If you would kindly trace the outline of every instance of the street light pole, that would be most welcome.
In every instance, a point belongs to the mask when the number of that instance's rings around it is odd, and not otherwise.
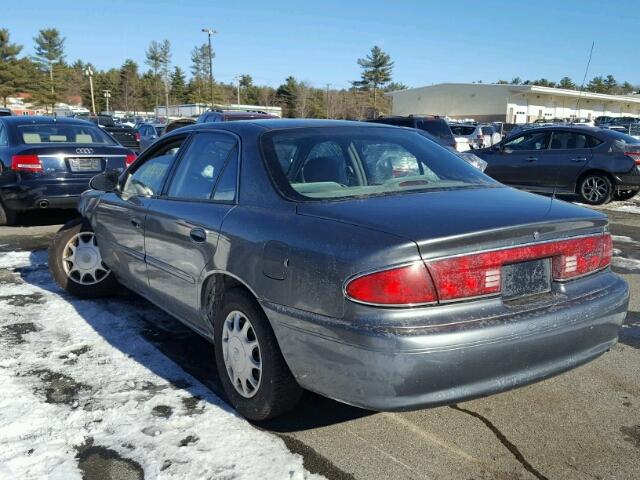
[[[103,90],[103,94],[106,99],[106,111],[108,115],[110,111],[109,108],[109,99],[111,96],[111,91],[109,90]]]
[[[85,75],[89,77],[90,89],[92,108],[93,115],[96,115],[95,101],[94,96],[93,82],[92,80],[93,74],[93,70],[89,67],[84,71]]]
[[[217,33],[216,30],[203,28],[201,32],[207,33],[208,37],[208,44],[209,66],[209,75],[210,93],[210,97],[211,109],[213,109],[214,103],[214,97],[212,67],[212,51],[211,38],[213,34]]]
[[[237,105],[240,105],[240,83],[241,77],[239,76],[234,77],[237,83]]]

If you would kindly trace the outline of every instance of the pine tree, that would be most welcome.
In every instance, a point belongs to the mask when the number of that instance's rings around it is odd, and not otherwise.
[[[7,104],[7,97],[18,93],[26,84],[26,78],[24,74],[24,62],[18,61],[17,56],[23,48],[21,45],[10,43],[10,35],[8,30],[4,29],[0,29],[0,97],[5,108]]]
[[[357,62],[363,70],[361,76],[361,80],[353,82],[354,86],[361,89],[373,88],[373,103],[375,109],[377,100],[377,90],[391,81],[391,76],[394,64],[389,55],[381,50],[378,46],[374,46],[369,54],[364,58],[358,59]]]
[[[566,76],[562,77],[558,85],[560,88],[576,90],[576,84],[572,81],[570,77]]]
[[[199,103],[207,101],[211,101],[208,87],[209,77],[209,59],[208,44],[205,43],[200,46],[194,47],[191,52],[191,70],[192,78],[190,84],[191,93],[190,97],[192,101]],[[215,57],[215,53],[213,51],[211,56]]]
[[[48,95],[41,91],[37,92],[37,97],[44,103],[51,105],[53,109],[58,98],[56,91],[56,79],[54,76],[54,66],[61,66],[64,61],[64,46],[65,38],[60,36],[59,30],[53,28],[39,30],[38,36],[33,38],[36,44],[35,48],[36,60],[44,70],[48,69],[49,75],[49,80],[50,94]]]
[[[175,66],[173,71],[171,75],[171,94],[176,104],[180,104],[185,103],[186,99],[186,82],[185,75],[183,71],[179,66]]]
[[[158,74],[162,65],[162,60],[161,46],[158,42],[154,40],[150,44],[145,53],[146,57],[145,63],[152,69],[155,98],[155,107],[159,106],[159,76]]]
[[[276,98],[283,109],[283,115],[286,117],[294,117],[298,93],[298,83],[293,76],[289,76],[285,81],[285,83],[279,86],[276,92]]]
[[[607,89],[604,80],[602,76],[597,76],[590,80],[587,86],[587,90],[592,92],[599,93],[606,93]]]
[[[127,59],[120,68],[119,73],[119,80],[117,94],[120,106],[127,112],[137,111],[138,107],[139,93],[139,84],[138,65],[132,59]]]

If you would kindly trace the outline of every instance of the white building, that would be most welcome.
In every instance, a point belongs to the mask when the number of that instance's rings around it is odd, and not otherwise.
[[[640,95],[612,95],[530,85],[445,83],[386,93],[392,97],[392,115],[436,115],[459,119],[472,118],[478,121],[499,121],[518,124],[532,122],[537,119],[550,119],[554,118],[569,119],[582,117],[591,119],[600,116],[627,116],[640,117]]]

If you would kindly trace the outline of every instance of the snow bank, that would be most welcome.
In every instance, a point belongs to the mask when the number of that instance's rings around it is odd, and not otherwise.
[[[295,479],[316,478],[303,469],[301,457],[288,451],[280,438],[257,429],[240,417],[209,390],[159,351],[142,336],[144,308],[119,300],[89,301],[70,298],[54,285],[46,266],[46,252],[10,252],[0,254],[0,269],[19,269],[14,282],[5,275],[0,286],[0,473],[0,479],[36,479],[69,480],[82,478],[76,457],[79,446],[87,443],[112,449],[122,456],[140,464],[147,479]]]

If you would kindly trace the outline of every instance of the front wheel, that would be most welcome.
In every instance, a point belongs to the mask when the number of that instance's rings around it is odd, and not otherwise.
[[[230,403],[238,412],[249,420],[262,421],[276,417],[295,407],[302,396],[302,390],[298,385],[285,362],[268,320],[256,300],[243,290],[233,289],[224,295],[224,305],[217,314],[214,326],[214,349],[218,374]]]
[[[66,291],[80,298],[94,298],[106,296],[113,294],[117,287],[117,282],[112,272],[103,262],[95,234],[83,219],[75,219],[68,222],[61,228],[51,242],[48,253],[49,268],[57,284]]]
[[[614,200],[621,201],[623,201],[628,200],[632,198],[640,192],[640,190],[617,190],[613,195]]]
[[[612,199],[613,189],[611,181],[606,175],[593,173],[583,177],[578,186],[578,192],[584,202],[591,205],[601,205],[607,203]]]

